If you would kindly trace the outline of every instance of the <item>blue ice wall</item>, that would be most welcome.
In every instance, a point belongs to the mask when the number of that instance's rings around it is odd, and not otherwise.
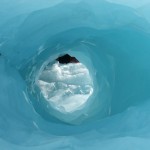
[[[0,82],[0,149],[5,150],[55,150],[59,149],[64,150],[100,150],[98,149],[107,150],[146,150],[150,149],[150,119],[149,115],[150,111],[150,68],[149,70],[150,62],[150,26],[149,5],[148,1],[116,1],[112,0],[106,1],[100,0],[52,1],[45,0],[31,1],[24,1],[14,0],[12,1],[0,0],[0,17],[1,21],[0,26]],[[89,104],[84,109],[84,115],[76,115],[80,112],[76,112],[70,115],[64,116],[51,110],[52,114],[55,113],[61,117],[75,118],[69,120],[69,122],[58,119],[48,114],[46,109],[44,108],[43,99],[38,88],[35,83],[37,76],[41,70],[41,66],[63,53],[68,53],[78,58],[80,62],[86,65],[89,70],[94,82],[94,93]]]

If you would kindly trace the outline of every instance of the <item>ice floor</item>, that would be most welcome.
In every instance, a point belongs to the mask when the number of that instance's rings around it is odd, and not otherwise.
[[[5,150],[109,150],[150,150],[150,62],[150,2],[147,0],[106,0],[54,0],[0,0],[0,7],[0,72],[0,149]],[[55,59],[66,53],[77,58],[79,63],[60,64]]]

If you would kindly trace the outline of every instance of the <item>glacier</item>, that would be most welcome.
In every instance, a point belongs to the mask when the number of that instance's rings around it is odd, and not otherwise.
[[[89,0],[0,0],[0,77],[1,81],[0,88],[0,149],[5,150],[86,150],[146,150],[150,149],[150,88],[150,14],[149,16],[150,4],[148,0]],[[60,65],[55,59],[64,54],[68,54],[77,58],[80,63],[74,64]]]

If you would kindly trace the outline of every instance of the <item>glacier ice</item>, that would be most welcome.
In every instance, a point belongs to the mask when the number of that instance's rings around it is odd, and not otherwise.
[[[85,104],[87,105],[88,100],[89,102],[89,97],[92,95],[93,91],[93,84],[88,69],[81,63],[74,64],[74,63],[65,64],[61,64],[58,62],[52,62],[54,63],[49,63],[48,65],[41,67],[43,68],[37,76],[37,80],[35,81],[37,85],[41,91],[42,94],[46,103],[44,107],[47,107],[49,111],[49,107],[54,109],[62,114],[65,114],[63,118],[54,111],[53,115],[61,120],[69,122],[70,120],[69,118],[68,120],[67,114],[75,113],[80,112],[78,115],[71,115],[71,121],[72,119],[73,120],[82,115],[86,112],[82,111],[78,111],[82,109],[86,110],[85,109]],[[52,115],[51,110],[50,113]]]
[[[37,83],[40,88],[42,93],[47,101],[48,101],[53,104],[51,105],[58,106],[55,108],[65,113],[66,112],[70,112],[74,111],[84,104],[92,93],[93,89],[92,87],[92,83],[91,79],[89,75],[89,72],[84,65],[80,63],[78,64],[74,64],[60,65],[59,63],[55,63],[41,73],[37,82],[39,83]]]
[[[5,150],[47,150],[51,149],[78,150],[82,149],[93,150],[110,150],[114,149],[123,150],[146,150],[150,149],[150,119],[149,115],[150,111],[150,60],[150,17],[149,13],[150,3],[146,0],[141,1],[137,0],[92,0],[37,0],[14,0],[10,1],[6,0],[1,0],[0,3],[0,30],[0,78],[1,82],[0,87],[0,149]],[[79,59],[80,64],[72,64],[62,65],[54,61],[57,57],[66,53]]]

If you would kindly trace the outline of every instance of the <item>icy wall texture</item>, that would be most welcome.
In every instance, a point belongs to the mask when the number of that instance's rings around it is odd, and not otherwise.
[[[106,1],[100,0],[74,0],[70,1],[64,0],[10,0],[0,0],[0,7],[0,72],[0,149],[5,150],[78,150],[82,149],[91,150],[146,150],[150,149],[150,90],[150,33],[150,14],[149,16],[150,4],[147,0],[142,1],[138,0],[110,0]],[[69,114],[61,114],[51,109],[45,107],[44,100],[39,89],[36,84],[37,77],[42,70],[43,66],[56,58],[62,53],[68,53],[78,58],[88,69],[92,78],[94,90],[89,102],[82,110]]]

